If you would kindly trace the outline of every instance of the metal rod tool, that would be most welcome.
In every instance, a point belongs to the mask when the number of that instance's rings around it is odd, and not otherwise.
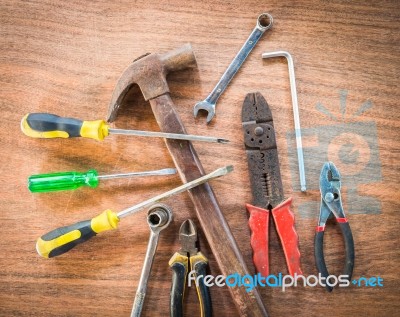
[[[293,59],[290,53],[286,51],[275,51],[275,52],[262,53],[262,58],[283,57],[287,58],[290,83],[291,94],[294,117],[295,131],[296,141],[298,160],[299,168],[300,186],[302,192],[306,191],[306,184],[304,163],[304,159],[302,145],[301,133],[298,102],[296,84],[294,66]]]

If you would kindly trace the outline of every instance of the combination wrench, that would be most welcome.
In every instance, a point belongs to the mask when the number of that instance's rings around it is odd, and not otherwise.
[[[265,31],[271,28],[273,23],[273,17],[268,13],[263,13],[257,18],[257,23],[255,27],[250,35],[242,47],[226,70],[219,81],[215,87],[206,99],[197,103],[194,107],[194,116],[197,117],[199,110],[203,110],[208,112],[207,117],[207,123],[209,123],[213,118],[215,114],[215,109],[216,103],[219,98],[225,90],[232,79],[258,41],[261,37]]]
[[[173,218],[171,209],[167,206],[163,204],[155,204],[148,212],[147,220],[150,230],[150,236],[143,266],[131,314],[131,317],[139,317],[141,314],[146,294],[148,281],[150,274],[153,262],[159,239],[159,235],[162,230],[168,227]]]

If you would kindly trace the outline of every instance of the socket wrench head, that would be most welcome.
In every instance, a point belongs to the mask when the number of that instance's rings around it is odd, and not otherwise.
[[[152,206],[151,206],[147,214],[147,222],[152,232],[157,233],[164,229],[169,225],[173,218],[173,214],[171,208],[168,206],[164,204],[156,204]]]

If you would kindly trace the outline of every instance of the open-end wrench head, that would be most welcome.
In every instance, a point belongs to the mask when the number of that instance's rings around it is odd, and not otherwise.
[[[194,107],[194,117],[198,117],[197,116],[200,110],[205,111],[207,111],[207,123],[211,122],[215,114],[215,107],[216,105],[205,100],[197,103],[196,104]]]

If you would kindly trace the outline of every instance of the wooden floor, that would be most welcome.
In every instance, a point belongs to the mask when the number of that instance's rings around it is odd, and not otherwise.
[[[211,182],[222,209],[250,270],[254,272],[245,204],[252,201],[241,126],[241,108],[246,93],[259,91],[269,103],[274,117],[285,195],[293,197],[304,275],[316,274],[313,241],[319,210],[319,172],[324,161],[333,160],[342,174],[344,207],[353,231],[356,249],[354,279],[376,277],[383,278],[383,286],[370,287],[353,285],[327,293],[322,287],[260,288],[263,300],[271,316],[397,316],[400,308],[399,201],[399,146],[400,6],[398,1],[247,1],[27,1],[21,2],[2,0],[0,6],[0,158],[1,162],[0,299],[0,316],[129,316],[144,259],[149,233],[144,212],[124,219],[117,230],[104,234],[58,258],[42,259],[35,251],[35,239],[52,229],[90,218],[108,208],[118,211],[182,184],[178,176],[126,180],[104,181],[98,188],[46,194],[31,194],[26,187],[27,177],[32,174],[71,170],[84,171],[93,168],[103,174],[173,167],[173,163],[162,139],[148,139],[137,137],[111,136],[102,142],[86,139],[30,139],[20,132],[20,120],[28,112],[46,112],[89,120],[105,118],[113,89],[122,71],[136,58],[148,52],[166,52],[190,42],[196,54],[198,68],[174,73],[167,77],[172,98],[189,133],[222,137],[232,140],[228,145],[201,143],[193,144],[207,172],[232,163],[236,170],[230,175]],[[168,260],[179,249],[178,232],[180,224],[187,218],[195,219],[195,212],[187,192],[163,201],[174,209],[174,222],[162,233],[149,283],[143,316],[168,316],[171,275]],[[274,18],[274,28],[265,33],[217,104],[217,115],[210,125],[205,125],[205,116],[193,119],[193,105],[208,95],[255,25],[257,17],[261,12],[270,12]],[[286,60],[282,58],[262,60],[261,53],[285,49],[292,54],[295,63],[308,188],[307,193],[300,192],[294,138],[294,124]],[[149,106],[136,87],[130,94],[130,104],[119,112],[115,127],[157,131],[158,127]],[[325,242],[327,263],[332,273],[340,275],[345,254],[340,232],[333,223],[328,230]],[[211,288],[214,316],[237,316],[236,310],[227,287],[215,287]],[[275,235],[271,235],[271,273],[287,273],[281,249]],[[187,289],[185,300],[185,316],[198,316],[199,308],[195,288]],[[200,229],[200,249],[209,258],[210,274],[217,275],[221,272]]]

